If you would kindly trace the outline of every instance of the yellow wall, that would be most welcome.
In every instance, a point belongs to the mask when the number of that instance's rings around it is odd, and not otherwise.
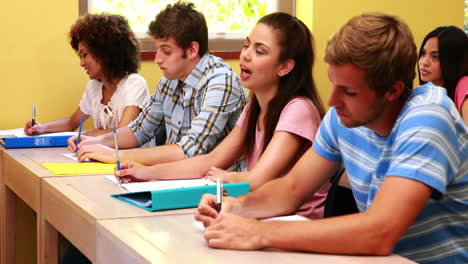
[[[0,19],[0,27],[2,38],[0,42],[0,70],[2,78],[0,113],[0,129],[21,127],[27,119],[31,117],[31,105],[36,104],[40,121],[48,121],[62,117],[72,112],[77,105],[86,82],[85,74],[78,65],[79,61],[67,42],[66,34],[70,26],[76,18],[78,13],[78,4],[71,5],[71,1],[54,0],[44,1],[28,1],[4,1]]]
[[[413,33],[416,45],[418,49],[425,35],[438,26],[447,25],[453,25],[463,28],[464,18],[464,0],[449,0],[445,1],[435,0],[390,0],[386,1],[374,0],[315,0],[309,10],[313,10],[313,14],[312,31],[315,37],[316,43],[317,58],[314,76],[324,104],[330,93],[330,84],[327,74],[327,67],[323,60],[327,40],[345,23],[352,17],[360,14],[364,12],[384,12],[399,16],[408,24]]]

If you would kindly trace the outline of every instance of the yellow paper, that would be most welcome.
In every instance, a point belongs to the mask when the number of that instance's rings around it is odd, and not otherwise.
[[[83,163],[43,163],[43,166],[49,170],[56,175],[73,175],[94,174],[110,174],[114,173],[114,169],[116,166],[116,164],[108,164],[92,162],[87,162]]]

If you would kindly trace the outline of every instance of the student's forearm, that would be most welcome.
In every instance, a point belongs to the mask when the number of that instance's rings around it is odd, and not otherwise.
[[[92,136],[96,136],[112,132],[114,130],[112,129],[94,129],[89,131],[85,133],[83,134],[85,135]]]
[[[286,176],[272,180],[260,186],[258,189],[239,198],[244,207],[237,214],[248,217],[261,218],[294,213],[304,202],[309,200],[310,196],[316,191],[320,189],[323,185],[339,167],[339,163],[329,161],[320,157],[313,149],[309,149],[300,159]],[[310,162],[311,160],[316,162]]]
[[[390,254],[395,242],[394,239],[389,238],[388,234],[390,231],[386,227],[384,222],[380,223],[367,213],[359,213],[353,215],[301,222],[270,222],[260,223],[259,227],[261,236],[262,247],[267,247],[307,251],[320,253],[366,255],[386,255]]]
[[[62,119],[42,124],[44,128],[44,132],[47,133],[57,132],[68,131],[74,131],[77,127],[73,125],[70,118],[66,118]]]
[[[342,254],[355,254],[388,255],[401,237],[413,223],[429,199],[434,189],[420,182],[402,177],[387,176],[369,208],[365,212],[344,216],[310,221],[302,223],[292,223],[288,225],[259,223],[260,230],[263,230],[262,235],[263,247],[275,247],[289,249],[304,250],[316,252]],[[273,227],[267,225],[279,225]]]
[[[138,146],[138,142],[132,131],[127,127],[123,127],[118,129],[117,128],[117,133],[118,145],[119,149],[126,149],[135,148]],[[110,132],[97,136],[99,143],[105,145],[109,147],[114,148],[114,136],[112,132],[112,130],[110,130]]]
[[[200,178],[204,177],[206,173],[210,168],[213,164],[213,162],[208,155],[201,155],[181,160],[176,162],[168,163],[162,163],[151,167],[154,171],[153,176],[155,180],[160,180],[183,179],[193,179]]]
[[[251,174],[247,171],[245,172],[229,172],[226,177],[228,177],[230,183],[231,182],[242,182],[249,181],[249,174]],[[250,181],[249,184],[252,191],[252,185],[251,187]]]
[[[158,164],[178,161],[186,158],[183,150],[177,145],[173,144],[169,145],[158,146],[150,148],[139,148],[124,150],[120,151],[120,157],[122,161],[129,160],[137,162],[144,165],[154,165]]]
[[[264,181],[259,180],[260,177],[256,177],[252,175],[250,171],[245,171],[247,172],[232,172],[227,174],[227,178],[229,179],[229,182],[249,182],[250,191],[254,191],[264,184]]]
[[[240,211],[236,212],[235,213],[245,217],[258,218],[263,218],[281,215],[287,215],[292,213],[301,205],[300,195],[294,193],[290,180],[283,177],[268,182],[252,192],[239,197],[240,204],[242,204]],[[276,190],[274,195],[271,196],[272,190]]]

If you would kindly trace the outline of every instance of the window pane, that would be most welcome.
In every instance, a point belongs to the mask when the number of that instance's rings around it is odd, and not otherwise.
[[[244,38],[246,33],[250,31],[258,20],[260,18],[268,13],[278,10],[277,1],[265,0],[194,0],[193,2],[198,10],[204,14],[209,28],[210,37],[223,38],[228,34],[230,38]],[[127,17],[133,30],[141,35],[146,33],[148,24],[153,20],[158,12],[169,4],[175,3],[175,0],[90,0],[88,8],[92,13],[99,13],[104,12],[121,14]]]

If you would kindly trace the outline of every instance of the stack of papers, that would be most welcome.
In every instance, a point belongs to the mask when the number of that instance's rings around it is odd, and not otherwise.
[[[297,215],[289,215],[287,216],[280,216],[268,218],[266,218],[259,221],[265,222],[270,221],[302,221],[311,220],[303,216]],[[204,231],[205,229],[202,222],[196,221],[193,224],[193,225],[196,229]]]
[[[120,186],[126,190],[130,192],[140,192],[147,191],[162,190],[182,188],[203,186],[210,185],[216,185],[216,183],[210,180],[206,179],[193,179],[189,180],[166,180],[143,182],[136,182],[120,184]],[[114,175],[106,176],[108,180],[118,185],[119,183]]]
[[[66,132],[62,132],[50,133],[34,136],[26,135],[28,134],[24,133],[24,129],[22,128],[15,128],[17,129],[1,130],[0,131],[0,138],[7,137],[28,137],[47,136],[70,136],[77,135],[77,132],[70,131]]]

